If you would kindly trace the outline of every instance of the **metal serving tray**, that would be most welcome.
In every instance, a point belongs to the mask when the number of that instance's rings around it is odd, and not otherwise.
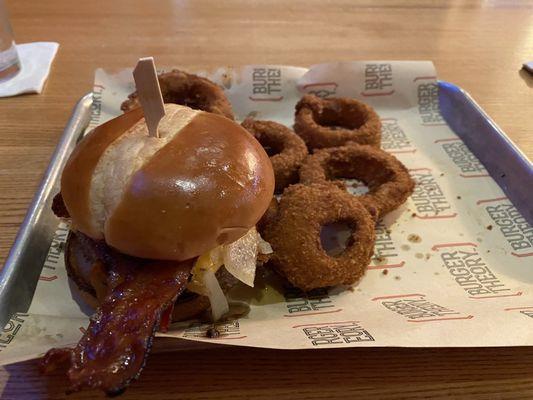
[[[0,274],[0,326],[4,327],[14,312],[23,312],[28,310],[48,251],[57,225],[57,219],[53,214],[51,207],[53,196],[58,192],[60,174],[69,155],[82,135],[89,122],[92,103],[92,92],[79,100],[62,135],[43,179],[34,197],[5,264]],[[439,81],[439,97],[441,113],[451,128],[465,143],[484,165],[487,170],[530,224],[533,224],[533,208],[530,202],[531,192],[533,185],[533,166],[528,159],[465,91],[453,84]]]

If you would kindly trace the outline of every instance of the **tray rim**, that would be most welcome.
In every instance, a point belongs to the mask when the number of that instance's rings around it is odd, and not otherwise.
[[[467,100],[476,110],[491,126],[505,141],[506,143],[520,159],[526,163],[530,163],[530,167],[533,167],[532,162],[527,156],[505,132],[484,110],[479,104],[470,94],[470,93],[461,87],[447,81],[438,80],[439,87],[444,86],[460,92]]]
[[[21,271],[24,256],[28,250],[31,238],[35,228],[42,217],[45,206],[51,202],[52,189],[57,185],[60,172],[70,154],[67,150],[74,147],[75,143],[87,126],[90,118],[90,111],[94,95],[90,92],[81,97],[76,103],[69,119],[51,157],[43,177],[29,205],[25,216],[6,259],[5,263],[0,273],[0,326],[3,328],[14,314],[23,310],[15,310],[9,298],[12,290],[15,285]],[[38,280],[38,278],[33,287],[32,299]],[[41,257],[44,263],[45,254]]]
[[[518,209],[529,224],[533,226],[533,210],[530,204],[530,193],[524,188],[533,187],[533,165],[531,161],[526,155],[495,122],[472,97],[466,90],[454,84],[439,80],[439,105],[442,116],[451,130],[458,136],[472,153],[476,156],[492,178],[517,210]],[[448,109],[454,101],[462,102],[463,107]],[[466,121],[461,118],[466,112],[471,117]],[[478,134],[471,134],[472,125],[478,130]],[[499,148],[497,155],[492,149]],[[479,143],[483,140],[485,147]]]
[[[1,271],[0,272],[0,324],[3,328],[14,313],[24,311],[14,310],[9,301],[10,287],[14,285],[19,271],[22,258],[34,229],[42,215],[45,205],[50,203],[51,190],[57,185],[60,172],[69,155],[68,148],[82,136],[89,123],[93,101],[93,92],[89,92],[81,97],[75,105],[48,165],[45,173],[31,202]],[[533,166],[530,160],[481,107],[466,90],[450,82],[437,80],[439,87],[444,86],[460,93],[490,125],[493,130],[502,138],[514,154],[533,171]],[[38,279],[33,288],[32,299]],[[496,181],[499,186],[503,189],[500,184]]]

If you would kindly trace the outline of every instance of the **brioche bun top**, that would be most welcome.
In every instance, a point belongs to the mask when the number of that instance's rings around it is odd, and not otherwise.
[[[258,142],[241,126],[225,117],[173,104],[165,104],[166,114],[159,123],[159,138],[149,136],[141,109],[136,109],[111,120],[96,128],[79,143],[67,162],[61,178],[61,192],[66,207],[72,219],[72,228],[96,240],[105,240],[107,244],[128,255],[145,258],[175,260],[181,261],[197,256],[217,246],[235,241],[256,224],[267,208],[273,194],[274,176],[268,156]]]

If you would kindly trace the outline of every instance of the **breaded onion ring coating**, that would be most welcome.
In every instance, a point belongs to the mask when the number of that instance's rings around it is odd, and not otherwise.
[[[349,98],[339,98],[323,99],[313,95],[306,95],[297,103],[296,108],[294,129],[297,134],[302,137],[309,149],[324,148],[341,146],[351,142],[379,147],[381,140],[381,120],[373,108],[357,100]]]
[[[256,228],[260,235],[263,236],[267,226],[269,226],[275,219],[277,215],[279,207],[279,203],[275,196],[273,197],[266,211],[259,221],[256,225]]]
[[[307,157],[300,169],[300,180],[302,184],[324,183],[330,180],[341,178],[357,179],[365,183],[368,188],[368,193],[357,197],[367,208],[371,214],[375,213],[377,219],[400,206],[412,194],[415,184],[408,171],[404,165],[392,155],[380,149],[365,145],[350,144],[346,146],[319,150]]]
[[[298,182],[298,169],[309,152],[303,140],[290,129],[283,125],[273,121],[264,121],[247,118],[241,125],[252,134],[256,138],[269,154],[273,153],[270,157],[274,172],[275,178],[275,192],[280,193],[287,185]]]
[[[230,102],[226,97],[222,88],[209,80],[201,77],[178,70],[173,70],[158,75],[159,82],[164,103],[173,103],[190,107],[191,108],[221,115],[233,120],[234,116]],[[140,106],[137,92],[134,92],[129,95],[127,100],[122,103],[121,109],[124,113]]]
[[[266,227],[265,238],[271,245],[274,251],[270,263],[277,271],[286,277],[291,284],[305,291],[342,284],[351,284],[357,281],[364,273],[370,261],[375,241],[374,222],[370,215],[357,198],[331,184],[315,184],[307,186],[299,184],[287,187],[279,204],[279,209],[276,219]],[[330,256],[322,246],[320,236],[323,226],[335,223],[342,223],[348,225],[352,231],[350,238],[344,251],[337,257]]]

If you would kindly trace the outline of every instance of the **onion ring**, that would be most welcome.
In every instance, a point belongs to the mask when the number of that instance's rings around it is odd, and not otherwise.
[[[205,78],[178,70],[173,70],[158,75],[159,82],[163,99],[165,103],[173,103],[208,112],[221,115],[233,120],[234,116],[231,105],[224,93],[223,89],[216,84]],[[127,100],[122,103],[121,109],[124,113],[140,107],[137,91],[129,95]]]
[[[275,190],[278,194],[287,186],[298,181],[298,169],[308,153],[307,148],[303,140],[290,129],[281,124],[271,121],[261,121],[248,118],[241,125],[252,134],[261,144],[267,150],[272,149],[275,153],[270,158],[274,171],[275,177]]]
[[[348,178],[361,180],[368,186],[369,192],[358,197],[371,214],[376,214],[376,219],[400,206],[412,194],[415,184],[405,166],[397,158],[382,150],[366,145],[351,144],[342,147],[322,149],[307,157],[300,170],[300,180],[302,184],[322,183],[337,178]]]
[[[257,224],[256,228],[261,236],[264,236],[265,229],[274,221],[276,217],[278,212],[279,206],[278,200],[274,197],[273,197],[266,211],[261,218]]]
[[[357,100],[349,98],[340,98],[322,99],[313,95],[306,95],[297,103],[296,108],[294,129],[297,134],[302,137],[309,149],[333,147],[341,146],[351,142],[379,147],[381,139],[381,120],[373,108]]]
[[[270,262],[275,269],[287,278],[290,283],[304,291],[341,284],[352,284],[363,275],[370,261],[375,241],[374,222],[370,215],[357,198],[331,184],[313,184],[309,186],[298,184],[286,188],[280,202],[277,217],[266,227],[265,238],[271,245],[274,251]],[[323,226],[337,222],[347,224],[352,230],[347,246],[338,257],[329,256],[321,244],[320,234]]]

